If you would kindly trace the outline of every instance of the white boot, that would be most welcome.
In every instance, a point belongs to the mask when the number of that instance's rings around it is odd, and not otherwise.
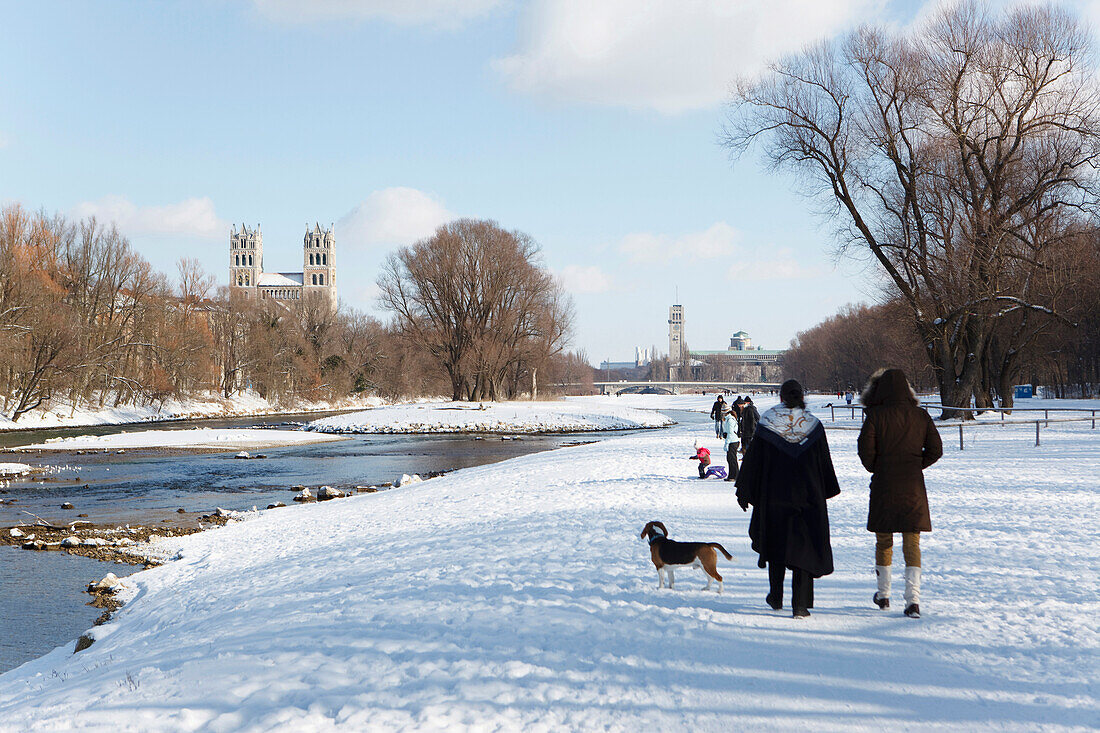
[[[907,566],[905,572],[906,579],[905,596],[906,608],[904,613],[908,616],[919,618],[920,614],[919,608],[920,594],[921,566]]]
[[[877,590],[873,598],[874,602],[882,609],[889,608],[889,600],[891,589],[891,574],[892,570],[891,566],[876,566]]]

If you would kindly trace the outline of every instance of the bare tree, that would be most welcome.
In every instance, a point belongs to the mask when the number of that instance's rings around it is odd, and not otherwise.
[[[65,288],[57,269],[57,254],[60,244],[69,233],[67,225],[60,218],[49,219],[42,215],[29,216],[18,206],[5,208],[0,219],[0,296],[0,328],[5,348],[0,349],[0,369],[5,413],[14,421],[33,409],[49,403],[60,384],[59,376],[69,369],[78,355],[77,342],[79,331],[70,311],[63,303]]]
[[[434,235],[390,256],[379,280],[382,303],[394,313],[400,332],[424,347],[448,374],[453,400],[498,399],[510,371],[548,357],[561,349],[569,330],[570,307],[555,280],[538,265],[538,246],[524,233],[504,230],[494,222],[463,219],[441,226]]]
[[[1089,38],[1069,12],[1055,7],[1023,7],[998,15],[973,2],[964,2],[942,12],[917,33],[906,36],[864,27],[841,44],[825,43],[773,66],[766,78],[738,84],[726,138],[727,147],[738,153],[759,142],[770,165],[802,172],[809,193],[831,203],[846,219],[841,246],[863,248],[878,265],[888,288],[906,303],[935,373],[944,405],[964,405],[980,394],[992,330],[1004,319],[1027,311],[1030,319],[1058,318],[1057,312],[1023,285],[1049,268],[1050,246],[1081,211],[1095,204],[1094,169],[1100,146],[1100,97],[1090,61]]]

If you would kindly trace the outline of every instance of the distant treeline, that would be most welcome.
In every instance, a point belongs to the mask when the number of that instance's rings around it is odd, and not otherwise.
[[[521,293],[497,278],[495,295],[481,292],[477,281],[452,277],[451,286],[464,295],[442,311],[418,310],[414,301],[388,325],[355,309],[331,310],[321,298],[294,305],[233,297],[193,260],[181,259],[175,281],[154,270],[116,229],[91,219],[76,221],[8,206],[0,211],[0,413],[14,420],[34,409],[65,405],[94,408],[149,403],[216,392],[228,397],[247,389],[279,405],[373,393],[388,398],[446,394],[477,399],[516,397],[563,382],[591,380],[591,370],[578,355],[561,353],[569,332],[569,304],[533,260],[537,250],[527,239],[525,284],[542,283],[543,289],[533,301],[517,302]],[[408,276],[392,263],[382,283],[387,302],[394,303],[396,286],[408,286]],[[494,224],[467,223],[499,237]],[[437,293],[428,279],[424,290]]]
[[[1064,319],[1050,319],[1014,354],[1005,354],[1020,324],[1014,319],[1004,319],[991,335],[988,347],[983,352],[980,388],[987,406],[995,396],[1011,406],[1011,388],[1018,383],[1047,388],[1055,397],[1092,397],[1100,395],[1100,232],[1090,239],[1090,245],[1079,250],[1073,266],[1067,270],[1074,279],[1055,306]],[[926,393],[936,392],[937,379],[906,304],[896,300],[878,305],[850,305],[817,325],[797,335],[785,357],[784,375],[800,379],[810,389],[827,392],[860,389],[874,370],[884,366],[904,369],[916,389]]]

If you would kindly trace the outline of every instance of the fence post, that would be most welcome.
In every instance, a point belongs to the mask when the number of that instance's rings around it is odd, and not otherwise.
[[[1096,429],[1096,410],[1094,409],[1091,414],[1092,414],[1092,429]]]
[[[963,427],[960,422],[959,426],[959,439],[960,451],[964,450]]]
[[[1037,448],[1040,444],[1040,421],[1036,420],[1036,439],[1035,444]]]
[[[1049,427],[1049,409],[1045,409],[1044,411],[1045,419],[1045,427]]]
[[[834,405],[830,405],[831,413],[831,421],[835,423],[835,407]]]

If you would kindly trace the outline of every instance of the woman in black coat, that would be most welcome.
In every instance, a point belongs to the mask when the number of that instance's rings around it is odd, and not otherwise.
[[[739,422],[740,422],[742,442],[741,453],[745,453],[755,434],[756,427],[760,419],[760,415],[752,401],[751,397],[746,397],[742,408]]]
[[[792,569],[792,608],[794,617],[806,617],[813,606],[813,580],[834,572],[826,500],[840,493],[822,423],[806,410],[801,384],[789,379],[780,389],[781,404],[764,413],[743,461],[736,483],[738,504],[746,511],[750,504],[753,508],[749,531],[753,550],[759,554],[759,567],[768,567],[770,588],[766,601],[774,610],[782,609],[785,569]]]

